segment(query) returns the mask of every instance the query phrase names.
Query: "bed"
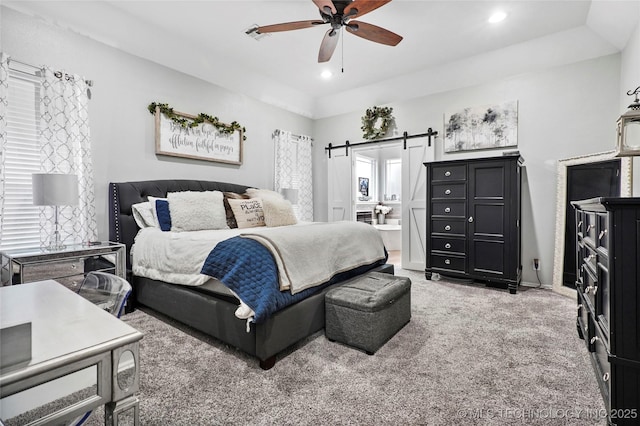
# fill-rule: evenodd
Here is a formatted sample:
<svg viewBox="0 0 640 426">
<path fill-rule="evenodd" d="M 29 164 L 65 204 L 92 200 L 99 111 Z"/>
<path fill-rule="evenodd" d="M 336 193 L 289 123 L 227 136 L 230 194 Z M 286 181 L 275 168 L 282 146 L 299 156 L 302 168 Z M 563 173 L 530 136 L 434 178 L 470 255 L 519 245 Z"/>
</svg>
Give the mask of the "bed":
<svg viewBox="0 0 640 426">
<path fill-rule="evenodd" d="M 133 216 L 132 206 L 147 201 L 149 196 L 162 198 L 171 193 L 187 191 L 218 191 L 242 194 L 250 187 L 231 183 L 193 180 L 154 180 L 109 184 L 109 237 L 111 241 L 123 243 L 127 249 L 127 262 L 128 278 L 133 287 L 130 306 L 144 306 L 218 339 L 257 358 L 262 369 L 268 369 L 274 366 L 277 354 L 299 341 L 324 328 L 324 296 L 327 291 L 343 282 L 370 271 L 393 273 L 393 265 L 385 264 L 384 260 L 360 266 L 352 270 L 337 273 L 330 282 L 309 296 L 269 315 L 266 319 L 251 325 L 235 316 L 240 299 L 218 280 L 212 279 L 200 285 L 186 286 L 133 274 L 130 252 L 137 234 L 140 230 Z"/>
</svg>

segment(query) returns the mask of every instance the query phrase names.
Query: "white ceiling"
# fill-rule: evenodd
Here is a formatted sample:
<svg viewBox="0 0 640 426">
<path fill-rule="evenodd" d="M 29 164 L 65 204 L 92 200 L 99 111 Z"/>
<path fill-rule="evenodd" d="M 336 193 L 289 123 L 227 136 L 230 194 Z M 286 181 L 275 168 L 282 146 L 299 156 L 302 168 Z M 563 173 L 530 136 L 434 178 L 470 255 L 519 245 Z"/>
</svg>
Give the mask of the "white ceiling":
<svg viewBox="0 0 640 426">
<path fill-rule="evenodd" d="M 246 35 L 245 30 L 252 26 L 319 18 L 317 7 L 309 0 L 278 1 L 274 0 L 126 1 L 30 1 L 4 0 L 4 5 L 39 17 L 125 51 L 306 116 L 318 118 L 391 102 L 480 83 L 498 77 L 507 76 L 614 53 L 623 49 L 640 16 L 640 2 L 636 0 L 619 1 L 611 0 L 476 1 L 396 0 L 358 19 L 390 30 L 403 36 L 403 41 L 396 47 L 385 46 L 345 33 L 330 63 L 317 64 L 318 49 L 328 26 L 272 34 L 257 40 Z M 495 25 L 487 23 L 488 16 L 499 8 L 508 14 L 507 20 Z M 335 74 L 331 80 L 323 80 L 319 75 L 326 68 Z"/>
</svg>

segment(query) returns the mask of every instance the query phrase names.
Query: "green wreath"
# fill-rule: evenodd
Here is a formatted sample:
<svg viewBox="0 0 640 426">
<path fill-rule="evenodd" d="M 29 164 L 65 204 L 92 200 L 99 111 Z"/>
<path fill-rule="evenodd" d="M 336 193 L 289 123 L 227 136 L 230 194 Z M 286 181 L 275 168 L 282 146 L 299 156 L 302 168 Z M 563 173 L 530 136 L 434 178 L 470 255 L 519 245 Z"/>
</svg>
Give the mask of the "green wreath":
<svg viewBox="0 0 640 426">
<path fill-rule="evenodd" d="M 243 135 L 243 140 L 246 140 L 245 128 L 235 121 L 230 124 L 220 122 L 218 118 L 204 113 L 201 113 L 193 119 L 189 119 L 178 115 L 166 103 L 160 103 L 152 102 L 148 107 L 149 112 L 155 116 L 156 108 L 159 107 L 161 113 L 184 128 L 193 128 L 205 122 L 209 123 L 215 127 L 222 133 L 227 134 L 231 134 L 238 130 L 241 130 Z"/>
<path fill-rule="evenodd" d="M 376 139 L 385 136 L 395 118 L 392 115 L 393 108 L 389 107 L 379 107 L 375 106 L 366 110 L 365 114 L 362 118 L 362 125 L 361 130 L 363 130 L 363 138 L 368 139 Z M 375 127 L 378 122 L 380 123 L 378 128 Z"/>
</svg>

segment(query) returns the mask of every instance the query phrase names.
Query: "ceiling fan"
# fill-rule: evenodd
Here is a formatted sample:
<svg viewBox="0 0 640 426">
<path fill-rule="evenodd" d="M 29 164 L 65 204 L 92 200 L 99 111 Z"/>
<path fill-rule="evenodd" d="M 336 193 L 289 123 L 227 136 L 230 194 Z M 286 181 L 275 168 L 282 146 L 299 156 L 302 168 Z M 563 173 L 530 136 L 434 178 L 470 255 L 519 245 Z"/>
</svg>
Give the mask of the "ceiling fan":
<svg viewBox="0 0 640 426">
<path fill-rule="evenodd" d="M 391 46 L 397 45 L 403 38 L 399 35 L 380 27 L 364 22 L 351 19 L 358 18 L 390 2 L 390 0 L 312 0 L 319 9 L 321 20 L 313 20 L 299 21 L 263 26 L 254 29 L 259 34 L 295 30 L 313 27 L 330 23 L 331 27 L 326 33 L 321 44 L 318 57 L 318 62 L 328 62 L 333 54 L 337 45 L 339 37 L 339 30 L 343 27 L 349 32 L 364 39 Z"/>
</svg>

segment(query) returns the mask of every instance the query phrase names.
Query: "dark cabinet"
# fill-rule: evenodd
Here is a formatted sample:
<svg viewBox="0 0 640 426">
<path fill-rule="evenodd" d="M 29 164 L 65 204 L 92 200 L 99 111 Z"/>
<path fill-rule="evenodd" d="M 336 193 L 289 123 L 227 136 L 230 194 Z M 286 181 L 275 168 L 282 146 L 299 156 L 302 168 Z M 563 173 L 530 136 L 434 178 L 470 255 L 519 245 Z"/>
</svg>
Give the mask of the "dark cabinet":
<svg viewBox="0 0 640 426">
<path fill-rule="evenodd" d="M 521 279 L 520 217 L 521 167 L 523 160 L 519 155 L 506 155 L 498 157 L 444 161 L 425 163 L 427 175 L 427 198 L 426 249 L 425 276 L 430 280 L 433 273 L 483 281 L 508 288 L 514 294 Z"/>
<path fill-rule="evenodd" d="M 579 336 L 584 339 L 609 416 L 610 425 L 636 425 L 640 423 L 640 311 L 640 198 L 613 198 L 605 197 L 571 202 L 575 210 L 575 248 L 577 261 L 576 276 L 577 304 L 577 326 Z"/>
</svg>

